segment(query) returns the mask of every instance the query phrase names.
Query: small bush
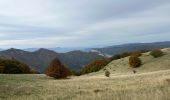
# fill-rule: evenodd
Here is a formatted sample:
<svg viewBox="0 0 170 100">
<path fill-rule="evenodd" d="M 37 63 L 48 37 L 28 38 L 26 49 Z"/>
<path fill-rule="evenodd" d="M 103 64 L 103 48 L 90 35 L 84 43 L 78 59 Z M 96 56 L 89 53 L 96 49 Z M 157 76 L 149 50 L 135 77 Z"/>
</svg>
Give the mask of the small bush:
<svg viewBox="0 0 170 100">
<path fill-rule="evenodd" d="M 134 68 L 139 67 L 141 65 L 141 61 L 139 57 L 134 56 L 130 56 L 129 61 L 129 65 Z"/>
<path fill-rule="evenodd" d="M 162 51 L 159 49 L 155 49 L 157 50 L 152 50 L 150 53 L 150 55 L 154 57 L 155 58 L 156 58 L 160 57 L 164 55 Z"/>
<path fill-rule="evenodd" d="M 168 79 L 170 78 L 166 79 L 166 82 L 170 83 L 170 79 Z"/>
<path fill-rule="evenodd" d="M 93 91 L 96 93 L 102 92 L 102 90 L 96 89 Z"/>
<path fill-rule="evenodd" d="M 110 72 L 109 71 L 105 71 L 105 75 L 106 77 L 110 77 Z"/>
<path fill-rule="evenodd" d="M 110 61 L 107 59 L 103 59 L 101 60 L 96 60 L 86 66 L 82 69 L 82 73 L 84 74 L 89 73 L 96 72 L 104 68 Z"/>
<path fill-rule="evenodd" d="M 135 70 L 133 70 L 134 75 L 136 73 L 138 72 Z"/>
</svg>

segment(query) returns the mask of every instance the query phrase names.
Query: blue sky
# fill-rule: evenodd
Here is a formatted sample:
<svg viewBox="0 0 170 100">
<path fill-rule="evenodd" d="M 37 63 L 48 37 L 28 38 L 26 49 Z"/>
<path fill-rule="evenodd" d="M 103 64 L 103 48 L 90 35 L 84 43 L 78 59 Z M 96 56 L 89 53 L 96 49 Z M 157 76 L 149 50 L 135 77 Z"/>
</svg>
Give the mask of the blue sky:
<svg viewBox="0 0 170 100">
<path fill-rule="evenodd" d="M 143 42 L 168 41 L 170 37 L 170 0 L 0 0 L 0 48 L 27 48 L 42 47 L 46 48 L 53 47 L 86 47 L 101 46 L 114 45 L 126 43 Z"/>
</svg>

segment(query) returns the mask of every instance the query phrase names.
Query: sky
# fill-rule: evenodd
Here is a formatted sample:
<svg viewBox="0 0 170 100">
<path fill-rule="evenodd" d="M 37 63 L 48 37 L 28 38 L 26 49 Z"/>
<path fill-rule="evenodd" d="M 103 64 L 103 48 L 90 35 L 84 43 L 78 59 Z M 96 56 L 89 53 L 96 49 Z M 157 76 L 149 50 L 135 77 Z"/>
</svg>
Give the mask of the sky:
<svg viewBox="0 0 170 100">
<path fill-rule="evenodd" d="M 0 0 L 0 48 L 35 48 L 68 47 L 88 47 L 105 46 L 129 43 L 166 41 L 170 41 L 170 0 Z"/>
</svg>

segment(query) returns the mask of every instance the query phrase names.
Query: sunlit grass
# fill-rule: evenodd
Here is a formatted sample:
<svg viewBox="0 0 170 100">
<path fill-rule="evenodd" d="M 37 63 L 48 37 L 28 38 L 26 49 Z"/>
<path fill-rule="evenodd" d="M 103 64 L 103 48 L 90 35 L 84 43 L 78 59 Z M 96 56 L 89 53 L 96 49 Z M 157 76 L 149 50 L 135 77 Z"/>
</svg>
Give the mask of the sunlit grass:
<svg viewBox="0 0 170 100">
<path fill-rule="evenodd" d="M 128 76 L 129 75 L 119 76 L 111 76 L 111 78 L 106 78 L 103 73 L 103 77 L 90 77 L 92 78 L 85 76 L 77 77 L 73 77 L 70 79 L 61 80 L 57 80 L 47 77 L 44 75 L 0 75 L 0 99 L 15 100 L 169 100 L 170 98 L 169 93 L 170 95 L 170 71 L 160 71 L 158 72 L 132 75 Z"/>
</svg>

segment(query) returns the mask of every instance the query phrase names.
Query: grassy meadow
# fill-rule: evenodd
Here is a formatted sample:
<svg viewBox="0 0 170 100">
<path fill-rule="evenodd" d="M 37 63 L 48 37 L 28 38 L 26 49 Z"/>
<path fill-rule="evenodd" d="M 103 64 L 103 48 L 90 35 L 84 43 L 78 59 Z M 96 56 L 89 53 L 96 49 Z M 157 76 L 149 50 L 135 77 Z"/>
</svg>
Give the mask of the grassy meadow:
<svg viewBox="0 0 170 100">
<path fill-rule="evenodd" d="M 71 77 L 70 79 L 56 80 L 52 78 L 47 77 L 44 75 L 0 75 L 0 99 L 3 100 L 170 100 L 170 69 L 165 71 L 152 72 L 148 73 L 140 74 L 128 75 L 112 76 L 108 78 L 103 75 L 94 77 L 95 76 L 89 76 Z"/>
</svg>

